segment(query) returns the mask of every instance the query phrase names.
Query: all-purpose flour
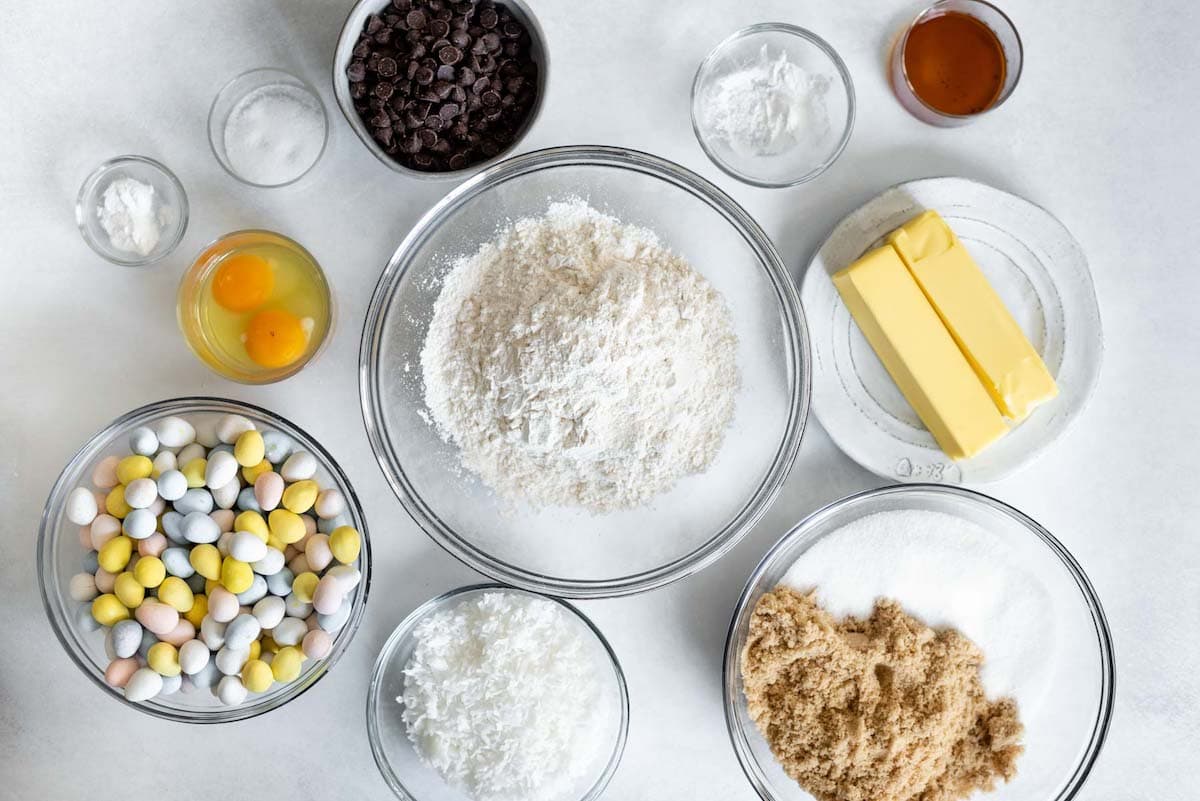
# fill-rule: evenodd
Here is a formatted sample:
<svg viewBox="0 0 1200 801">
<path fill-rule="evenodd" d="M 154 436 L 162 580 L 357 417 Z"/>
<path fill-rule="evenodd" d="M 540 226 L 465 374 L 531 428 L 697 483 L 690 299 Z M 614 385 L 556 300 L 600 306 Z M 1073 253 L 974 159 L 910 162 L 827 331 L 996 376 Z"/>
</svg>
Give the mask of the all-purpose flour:
<svg viewBox="0 0 1200 801">
<path fill-rule="evenodd" d="M 651 231 L 622 223 L 576 200 L 551 204 L 545 216 L 520 220 L 474 254 L 458 259 L 443 285 L 421 355 L 426 402 L 441 436 L 459 447 L 463 464 L 505 499 L 537 505 L 574 505 L 600 512 L 642 505 L 686 475 L 704 471 L 716 455 L 733 412 L 738 380 L 735 337 L 724 298 L 683 259 L 665 247 Z"/>
</svg>

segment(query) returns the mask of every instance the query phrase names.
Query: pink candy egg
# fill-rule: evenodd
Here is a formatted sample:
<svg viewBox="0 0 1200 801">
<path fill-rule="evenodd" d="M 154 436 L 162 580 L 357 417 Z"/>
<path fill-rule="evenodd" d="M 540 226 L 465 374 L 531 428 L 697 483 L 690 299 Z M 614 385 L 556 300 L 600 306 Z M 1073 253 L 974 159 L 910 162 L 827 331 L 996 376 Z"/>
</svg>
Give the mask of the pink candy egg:
<svg viewBox="0 0 1200 801">
<path fill-rule="evenodd" d="M 168 542 L 164 534 L 156 532 L 148 537 L 139 541 L 137 547 L 140 556 L 150 556 L 159 557 L 168 546 Z"/>
<path fill-rule="evenodd" d="M 332 640 L 329 634 L 323 630 L 318 628 L 309 631 L 304 637 L 301 645 L 301 649 L 305 656 L 311 659 L 319 659 L 328 655 L 332 646 Z"/>
<path fill-rule="evenodd" d="M 293 574 L 297 576 L 305 572 L 312 572 L 306 557 L 302 552 L 288 562 L 288 567 L 292 570 Z"/>
<path fill-rule="evenodd" d="M 312 601 L 313 607 L 319 614 L 331 614 L 340 608 L 344 594 L 335 576 L 327 575 L 320 579 L 314 592 Z"/>
<path fill-rule="evenodd" d="M 171 644 L 178 647 L 195 638 L 196 632 L 194 625 L 186 619 L 180 618 L 176 627 L 166 634 L 160 636 L 160 640 Z"/>
<path fill-rule="evenodd" d="M 177 626 L 180 620 L 179 612 L 169 605 L 147 598 L 135 611 L 135 618 L 148 630 L 160 637 L 170 634 Z"/>
<path fill-rule="evenodd" d="M 254 483 L 254 493 L 256 501 L 265 513 L 275 509 L 280 502 L 284 488 L 284 481 L 278 473 L 272 472 L 267 472 L 258 476 Z"/>
<path fill-rule="evenodd" d="M 119 483 L 116 470 L 119 459 L 117 456 L 108 456 L 100 461 L 93 470 L 92 477 L 92 483 L 98 488 L 107 490 L 115 486 Z"/>
<path fill-rule="evenodd" d="M 239 613 L 239 604 L 236 596 L 223 587 L 215 587 L 208 595 L 208 614 L 215 622 L 226 623 L 233 620 Z"/>
<path fill-rule="evenodd" d="M 112 593 L 115 586 L 115 581 L 116 575 L 107 571 L 102 568 L 98 568 L 95 574 L 95 581 L 98 591 L 102 593 Z"/>
<path fill-rule="evenodd" d="M 139 664 L 136 658 L 128 657 L 113 660 L 107 667 L 104 674 L 105 680 L 111 687 L 122 688 L 126 685 L 130 678 L 139 668 Z"/>
<path fill-rule="evenodd" d="M 121 531 L 121 522 L 116 518 L 103 512 L 93 520 L 90 527 L 92 548 L 98 550 Z"/>
<path fill-rule="evenodd" d="M 91 530 L 90 526 L 81 526 L 79 529 L 79 540 L 81 545 L 85 551 L 93 550 L 93 547 L 91 539 Z"/>
<path fill-rule="evenodd" d="M 236 514 L 230 509 L 219 509 L 214 511 L 209 515 L 218 525 L 222 533 L 232 531 Z"/>
<path fill-rule="evenodd" d="M 315 572 L 323 571 L 333 559 L 333 555 L 329 545 L 329 539 L 326 534 L 318 533 L 308 538 L 304 552 L 310 568 Z"/>
</svg>

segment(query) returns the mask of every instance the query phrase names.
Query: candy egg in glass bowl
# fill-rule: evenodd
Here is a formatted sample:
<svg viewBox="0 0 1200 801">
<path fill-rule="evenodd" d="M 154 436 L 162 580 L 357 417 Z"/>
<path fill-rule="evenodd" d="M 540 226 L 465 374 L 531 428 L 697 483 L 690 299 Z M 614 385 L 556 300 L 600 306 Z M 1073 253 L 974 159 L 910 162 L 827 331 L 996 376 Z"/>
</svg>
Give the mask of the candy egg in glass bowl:
<svg viewBox="0 0 1200 801">
<path fill-rule="evenodd" d="M 117 699 L 153 716 L 189 723 L 222 723 L 254 717 L 291 701 L 316 683 L 343 655 L 362 618 L 370 582 L 371 553 L 365 518 L 355 492 L 329 452 L 295 424 L 259 406 L 217 398 L 191 397 L 154 402 L 123 415 L 93 436 L 69 461 L 51 491 L 42 516 L 37 546 L 41 596 L 53 629 L 70 657 L 95 684 Z"/>
</svg>

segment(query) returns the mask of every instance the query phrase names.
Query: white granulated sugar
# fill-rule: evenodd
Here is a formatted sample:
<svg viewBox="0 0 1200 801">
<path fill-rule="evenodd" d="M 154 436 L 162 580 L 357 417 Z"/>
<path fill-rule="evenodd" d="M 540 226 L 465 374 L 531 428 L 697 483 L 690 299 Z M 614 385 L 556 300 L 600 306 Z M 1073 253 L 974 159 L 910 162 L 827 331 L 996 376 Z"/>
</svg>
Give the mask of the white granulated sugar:
<svg viewBox="0 0 1200 801">
<path fill-rule="evenodd" d="M 812 75 L 782 52 L 772 57 L 767 45 L 763 45 L 756 58 L 718 77 L 707 86 L 702 98 L 702 123 L 707 132 L 742 156 L 772 156 L 784 154 L 804 144 L 817 142 L 827 133 L 829 125 L 826 97 L 830 83 L 825 77 Z"/>
<path fill-rule="evenodd" d="M 294 180 L 305 173 L 320 156 L 326 136 L 326 120 L 319 102 L 306 90 L 285 83 L 258 87 L 239 100 L 230 112 L 225 123 L 224 140 L 226 156 L 233 171 L 249 182 L 262 185 L 279 185 Z"/>
<path fill-rule="evenodd" d="M 1038 577 L 1020 564 L 998 536 L 974 523 L 946 513 L 916 510 L 903 510 L 873 514 L 859 519 L 821 539 L 798 559 L 780 583 L 802 592 L 816 587 L 818 602 L 835 617 L 867 617 L 879 596 L 899 601 L 905 611 L 931 627 L 955 627 L 983 650 L 986 660 L 980 675 L 990 697 L 1014 694 L 1023 709 L 1037 703 L 1046 684 L 1056 638 L 1049 593 Z"/>
<path fill-rule="evenodd" d="M 128 177 L 114 179 L 105 189 L 97 209 L 97 217 L 114 249 L 146 257 L 157 247 L 165 221 L 164 216 L 165 209 L 160 208 L 153 186 Z"/>
<path fill-rule="evenodd" d="M 423 619 L 415 629 L 416 646 L 404 671 L 403 719 L 418 755 L 450 784 L 478 801 L 540 801 L 561 798 L 593 770 L 599 756 L 610 713 L 602 703 L 597 661 L 589 652 L 581 626 L 553 601 L 509 593 L 486 593 Z"/>
<path fill-rule="evenodd" d="M 522 219 L 476 252 L 455 262 L 439 295 L 421 357 L 426 402 L 442 438 L 459 447 L 462 464 L 507 501 L 526 501 L 530 506 L 565 505 L 603 512 L 642 505 L 683 477 L 704 471 L 716 456 L 733 413 L 738 381 L 735 337 L 724 298 L 698 273 L 648 230 L 624 224 L 578 200 L 552 203 L 544 217 Z"/>
</svg>

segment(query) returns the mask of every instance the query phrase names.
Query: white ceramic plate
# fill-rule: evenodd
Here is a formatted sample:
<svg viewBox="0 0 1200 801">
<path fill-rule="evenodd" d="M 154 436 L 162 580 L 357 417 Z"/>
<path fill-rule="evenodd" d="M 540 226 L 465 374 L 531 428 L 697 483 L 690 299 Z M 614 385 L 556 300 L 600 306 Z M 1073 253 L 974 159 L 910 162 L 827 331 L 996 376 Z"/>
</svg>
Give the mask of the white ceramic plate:
<svg viewBox="0 0 1200 801">
<path fill-rule="evenodd" d="M 1001 479 L 1020 468 L 1062 435 L 1084 408 L 1098 380 L 1103 351 L 1102 327 L 1093 284 L 1082 249 L 1064 226 L 1047 211 L 1023 199 L 991 187 L 962 178 L 931 178 L 893 186 L 842 220 L 815 255 L 803 280 L 802 303 L 808 316 L 814 351 L 813 409 L 838 446 L 862 466 L 883 477 L 904 482 L 979 483 Z M 886 234 L 926 208 L 937 210 L 962 240 L 1059 383 L 1060 396 L 1038 409 L 1004 438 L 971 460 L 955 462 L 944 455 L 899 391 L 853 321 L 829 277 L 881 242 Z"/>
</svg>

